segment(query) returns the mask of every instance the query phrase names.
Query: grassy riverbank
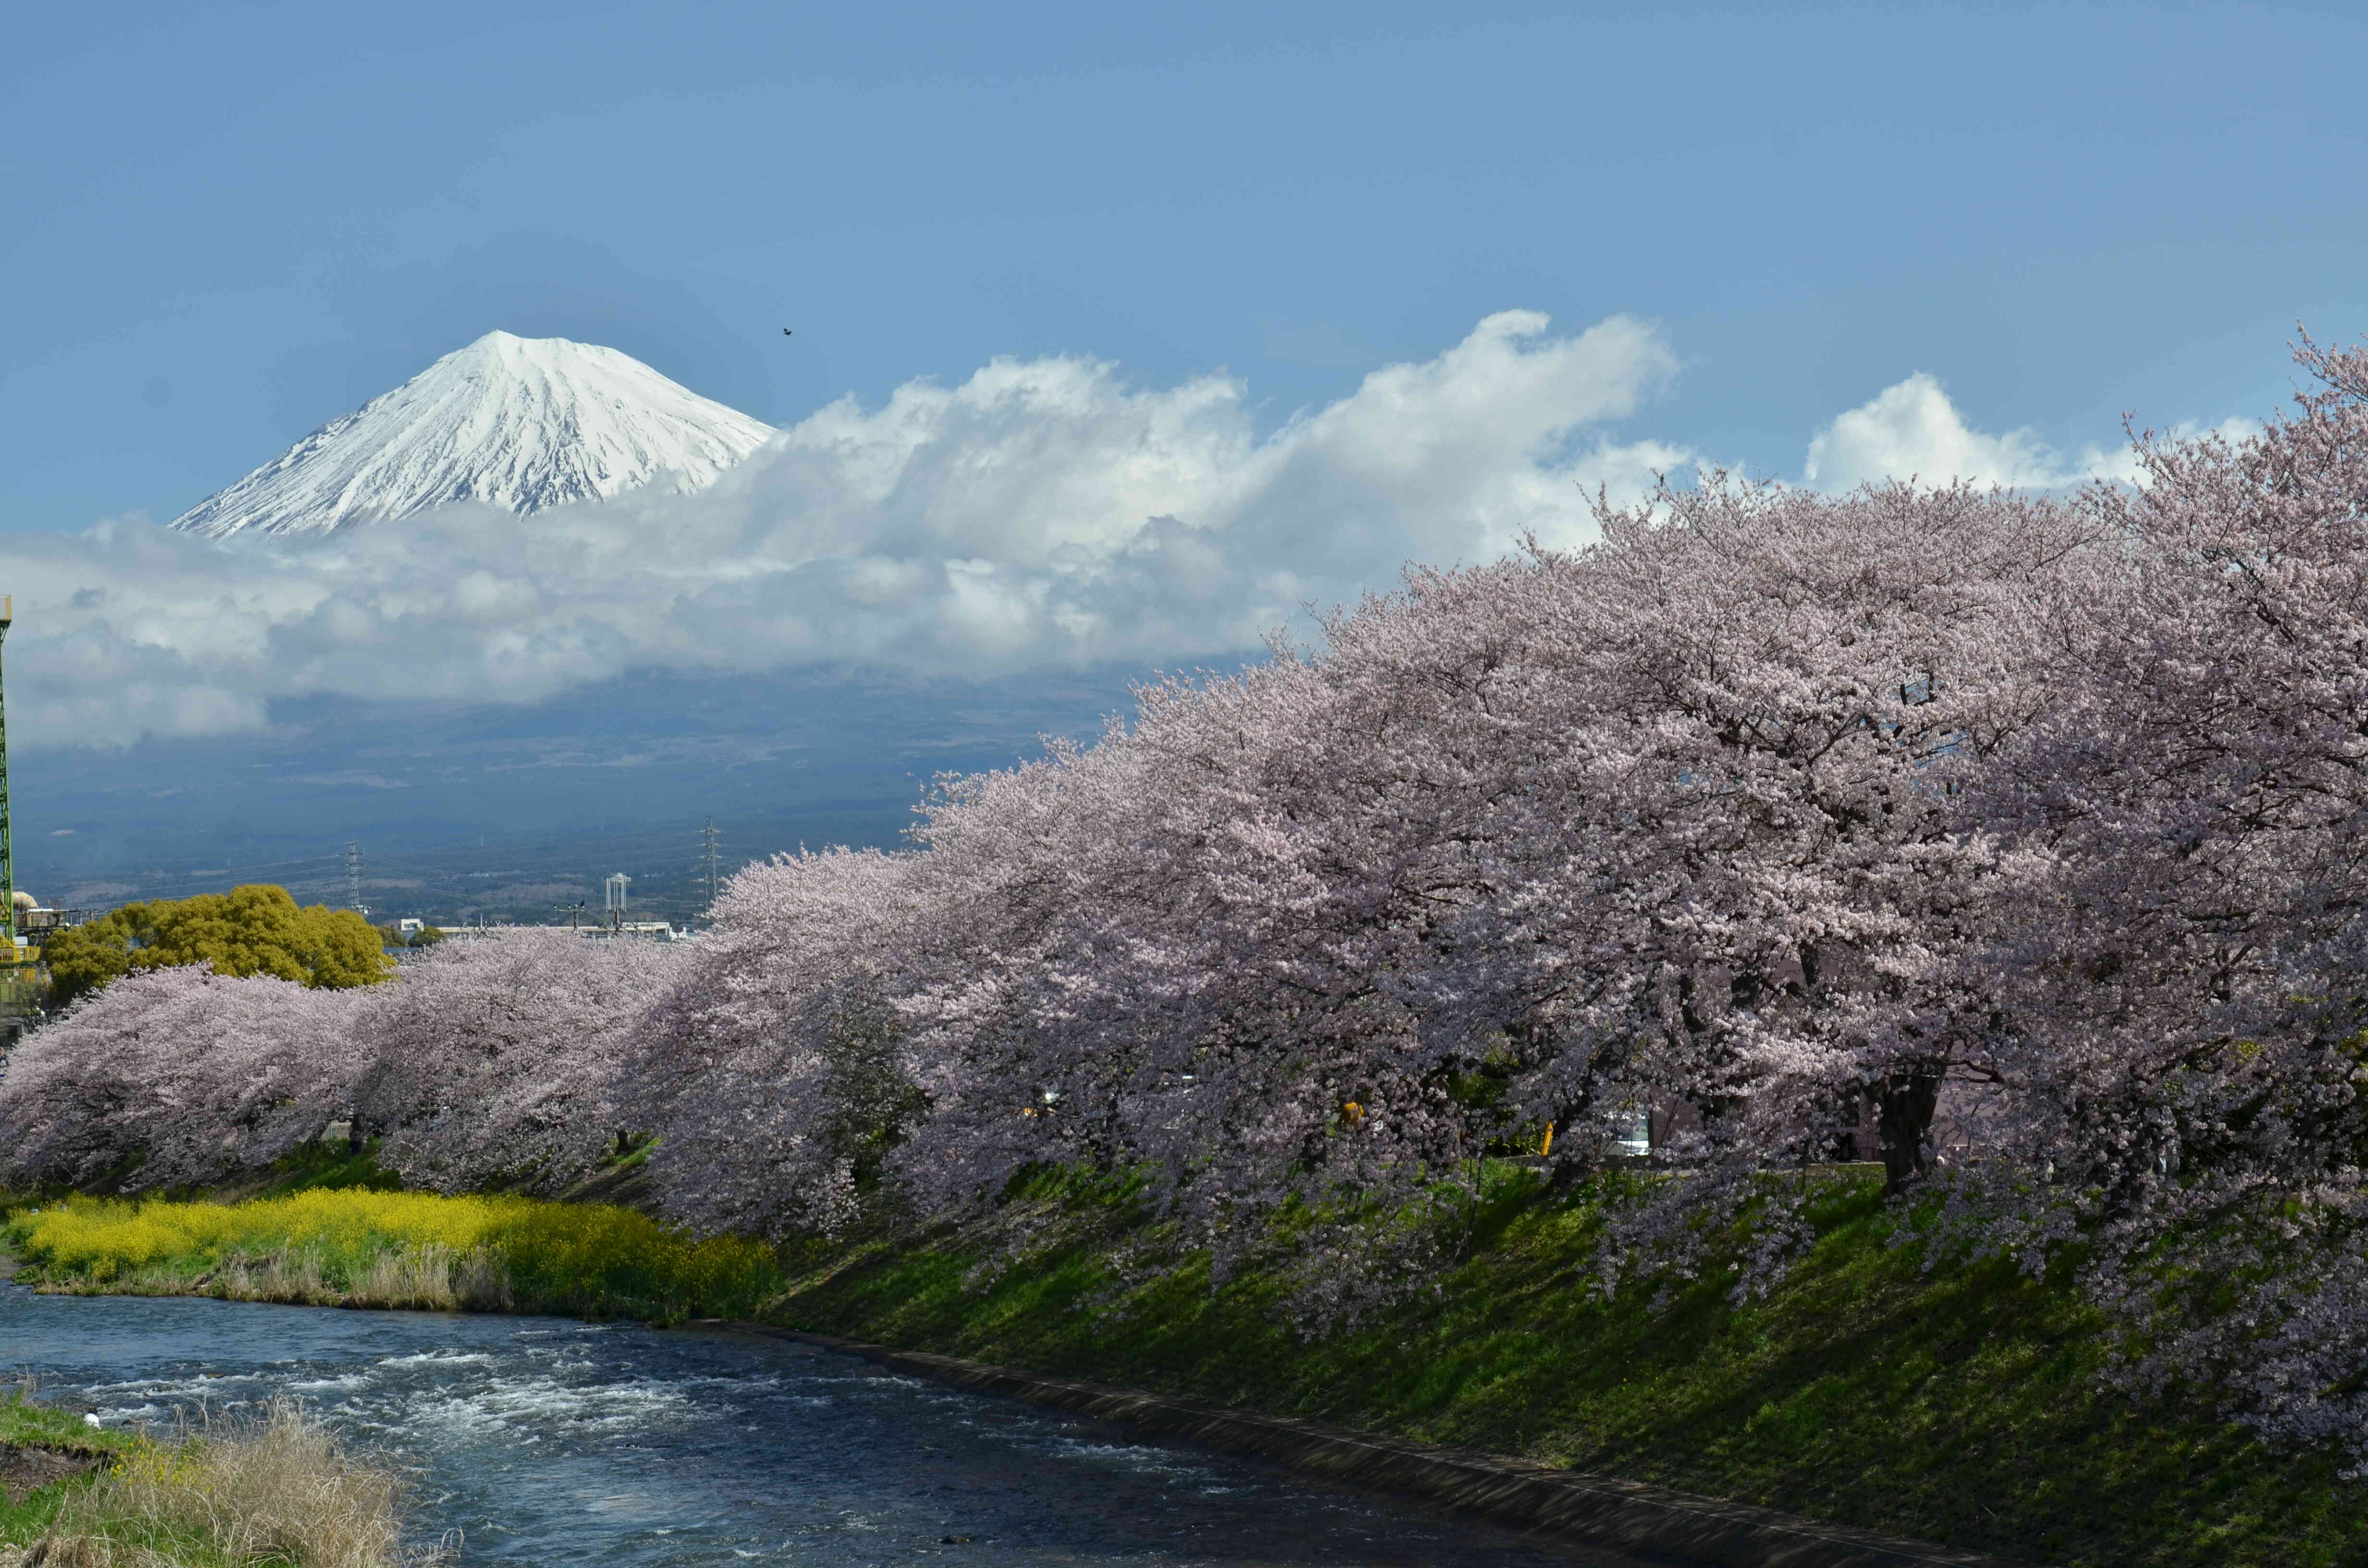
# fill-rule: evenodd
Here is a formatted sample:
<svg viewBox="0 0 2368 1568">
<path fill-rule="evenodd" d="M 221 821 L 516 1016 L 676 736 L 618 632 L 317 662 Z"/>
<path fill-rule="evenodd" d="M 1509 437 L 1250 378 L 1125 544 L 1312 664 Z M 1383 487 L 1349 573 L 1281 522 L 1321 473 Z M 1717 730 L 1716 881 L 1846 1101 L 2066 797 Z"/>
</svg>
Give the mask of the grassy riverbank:
<svg viewBox="0 0 2368 1568">
<path fill-rule="evenodd" d="M 29 1401 L 15 1390 L 0 1397 L 0 1562 L 11 1548 L 28 1547 L 47 1534 L 61 1506 L 74 1491 L 87 1486 L 97 1470 L 120 1456 L 134 1441 L 129 1435 L 94 1430 L 74 1413 Z"/>
<path fill-rule="evenodd" d="M 1915 1248 L 1892 1247 L 1873 1177 L 1827 1176 L 1816 1251 L 1770 1299 L 1737 1309 L 1713 1278 L 1657 1305 L 1649 1289 L 1600 1303 L 1582 1275 L 1599 1216 L 1588 1195 L 1545 1192 L 1528 1173 L 1507 1170 L 1477 1215 L 1463 1261 L 1440 1289 L 1316 1343 L 1302 1341 L 1275 1309 L 1287 1281 L 1254 1266 L 1212 1292 L 1203 1258 L 1148 1269 L 1163 1238 L 1105 1192 L 1047 1179 L 1001 1216 L 995 1237 L 942 1227 L 753 1256 L 707 1275 L 636 1259 L 697 1256 L 639 1216 L 504 1200 L 404 1199 L 415 1205 L 489 1204 L 473 1233 L 404 1229 L 380 1194 L 297 1196 L 371 1218 L 330 1249 L 288 1199 L 189 1219 L 195 1209 L 79 1205 L 12 1220 L 11 1238 L 53 1288 L 226 1290 L 222 1259 L 316 1254 L 347 1288 L 428 1236 L 452 1270 L 468 1256 L 498 1261 L 538 1282 L 510 1301 L 603 1314 L 742 1317 L 1519 1454 L 2058 1565 L 2330 1565 L 2368 1562 L 2367 1487 L 2340 1480 L 2331 1460 L 2279 1455 L 2179 1401 L 2136 1404 L 2099 1391 L 2099 1324 L 2060 1280 L 2030 1280 L 1998 1267 L 1924 1270 Z M 534 1239 L 581 1233 L 606 1239 L 573 1248 Z M 133 1247 L 133 1234 L 212 1238 Z M 1022 1262 L 983 1268 L 1024 1236 Z"/>
<path fill-rule="evenodd" d="M 2239 1429 L 2176 1401 L 2138 1405 L 2099 1392 L 2100 1325 L 2060 1280 L 2032 1280 L 1997 1266 L 1923 1271 L 1917 1249 L 1892 1247 L 1876 1177 L 1834 1179 L 1816 1216 L 1822 1237 L 1810 1259 L 1767 1301 L 1736 1309 L 1718 1278 L 1684 1290 L 1656 1312 L 1650 1289 L 1598 1302 L 1582 1274 L 1599 1215 L 1586 1196 L 1542 1194 L 1529 1177 L 1508 1174 L 1479 1218 L 1469 1256 L 1441 1287 L 1353 1331 L 1305 1344 L 1272 1311 L 1282 1282 L 1253 1269 L 1213 1294 L 1199 1264 L 1122 1285 L 1110 1266 L 1133 1237 L 1048 1186 L 1024 1219 L 1055 1239 L 1025 1266 L 973 1284 L 977 1248 L 951 1233 L 809 1256 L 772 1314 L 793 1326 L 1481 1448 L 2055 1564 L 2327 1565 L 2368 1562 L 2368 1487 L 2339 1480 L 2334 1461 L 2270 1452 Z"/>
<path fill-rule="evenodd" d="M 0 1568 L 15 1568 L 36 1551 L 53 1568 L 382 1568 L 440 1562 L 440 1552 L 404 1550 L 400 1506 L 404 1486 L 393 1471 L 346 1453 L 327 1432 L 291 1403 L 276 1403 L 255 1420 L 168 1438 L 92 1428 L 74 1414 L 15 1395 L 0 1400 Z"/>
</svg>

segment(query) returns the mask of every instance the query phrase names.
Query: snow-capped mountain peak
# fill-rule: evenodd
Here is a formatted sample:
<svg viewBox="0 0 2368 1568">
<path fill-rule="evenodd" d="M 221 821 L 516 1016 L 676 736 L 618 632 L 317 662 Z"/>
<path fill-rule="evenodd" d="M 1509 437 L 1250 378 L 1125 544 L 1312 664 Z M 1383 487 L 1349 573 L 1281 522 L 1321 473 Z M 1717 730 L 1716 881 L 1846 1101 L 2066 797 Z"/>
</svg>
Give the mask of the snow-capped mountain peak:
<svg viewBox="0 0 2368 1568">
<path fill-rule="evenodd" d="M 619 350 L 560 338 L 528 339 L 497 330 L 441 358 L 403 385 L 317 430 L 272 460 L 181 515 L 169 526 L 217 538 L 247 529 L 275 534 L 322 532 L 361 522 L 396 518 L 461 500 L 484 502 L 523 514 L 574 501 L 604 499 L 655 481 L 684 492 L 703 488 L 761 445 L 773 433 L 767 425 L 694 393 Z"/>
</svg>

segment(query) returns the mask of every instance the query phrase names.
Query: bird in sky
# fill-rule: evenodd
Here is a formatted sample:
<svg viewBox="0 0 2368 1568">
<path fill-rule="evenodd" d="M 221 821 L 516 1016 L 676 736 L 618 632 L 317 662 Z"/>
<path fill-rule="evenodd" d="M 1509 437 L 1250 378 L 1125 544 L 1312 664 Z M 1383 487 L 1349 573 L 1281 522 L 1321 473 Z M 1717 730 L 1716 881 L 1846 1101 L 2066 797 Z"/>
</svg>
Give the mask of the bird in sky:
<svg viewBox="0 0 2368 1568">
<path fill-rule="evenodd" d="M 786 327 L 782 329 L 784 336 L 793 335 L 792 330 Z"/>
</svg>

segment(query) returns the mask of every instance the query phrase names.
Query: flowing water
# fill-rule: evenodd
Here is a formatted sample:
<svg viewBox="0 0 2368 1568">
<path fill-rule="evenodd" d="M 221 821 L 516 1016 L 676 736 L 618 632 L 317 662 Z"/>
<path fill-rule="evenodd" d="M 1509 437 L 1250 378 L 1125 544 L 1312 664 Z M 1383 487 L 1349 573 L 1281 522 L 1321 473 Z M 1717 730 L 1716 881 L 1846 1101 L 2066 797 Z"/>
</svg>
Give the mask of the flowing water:
<svg viewBox="0 0 2368 1568">
<path fill-rule="evenodd" d="M 1325 1483 L 1258 1460 L 1148 1437 L 1132 1429 L 941 1387 L 841 1354 L 743 1334 L 583 1324 L 569 1319 L 338 1311 L 183 1299 L 44 1296 L 0 1286 L 0 1373 L 33 1372 L 47 1396 L 87 1404 L 108 1425 L 167 1424 L 201 1408 L 232 1413 L 280 1392 L 296 1395 L 352 1440 L 395 1456 L 419 1477 L 416 1523 L 424 1539 L 457 1532 L 463 1562 L 648 1565 L 974 1563 L 1010 1568 L 1126 1563 L 1151 1568 L 1250 1568 L 1262 1564 L 1387 1565 L 1391 1568 L 1631 1568 L 1626 1558 L 1548 1545 L 1441 1510 Z"/>
</svg>

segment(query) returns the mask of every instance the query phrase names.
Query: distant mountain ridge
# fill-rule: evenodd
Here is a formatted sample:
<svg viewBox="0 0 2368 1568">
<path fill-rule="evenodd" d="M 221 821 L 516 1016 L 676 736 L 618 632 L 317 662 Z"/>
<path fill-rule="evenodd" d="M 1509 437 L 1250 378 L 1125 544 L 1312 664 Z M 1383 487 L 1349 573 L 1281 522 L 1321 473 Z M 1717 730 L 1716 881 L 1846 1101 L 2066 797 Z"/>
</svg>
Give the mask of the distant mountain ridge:
<svg viewBox="0 0 2368 1568">
<path fill-rule="evenodd" d="M 770 426 L 694 393 L 620 350 L 558 338 L 528 339 L 497 330 L 441 358 L 403 385 L 314 432 L 277 458 L 172 520 L 171 528 L 217 538 L 249 530 L 276 535 L 324 532 L 360 523 L 397 518 L 458 501 L 477 501 L 525 515 L 571 502 L 603 499 L 656 482 L 682 493 L 706 488 L 772 435 Z"/>
</svg>

